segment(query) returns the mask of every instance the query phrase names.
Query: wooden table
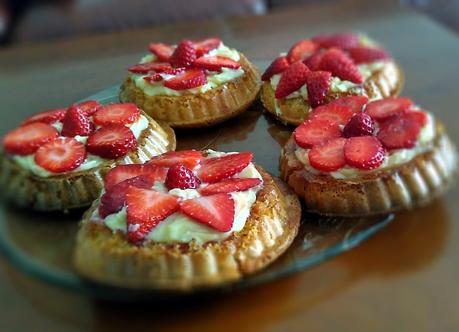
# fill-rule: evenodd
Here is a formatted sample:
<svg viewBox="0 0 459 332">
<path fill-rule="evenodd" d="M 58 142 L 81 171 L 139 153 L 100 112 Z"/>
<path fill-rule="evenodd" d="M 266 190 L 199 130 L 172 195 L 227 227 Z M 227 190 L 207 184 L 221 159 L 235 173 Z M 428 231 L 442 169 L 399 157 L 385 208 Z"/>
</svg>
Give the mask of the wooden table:
<svg viewBox="0 0 459 332">
<path fill-rule="evenodd" d="M 399 214 L 392 224 L 360 247 L 312 269 L 268 285 L 198 302 L 174 304 L 162 303 L 155 305 L 126 305 L 100 302 L 36 281 L 10 267 L 4 260 L 0 259 L 0 331 L 118 331 L 175 330 L 202 331 L 206 330 L 269 331 L 459 331 L 459 191 L 457 187 L 443 198 L 422 209 Z M 456 36 L 425 17 L 413 12 L 396 10 L 391 6 L 383 7 L 355 3 L 349 6 L 326 4 L 313 7 L 290 9 L 262 17 L 185 24 L 39 45 L 31 45 L 0 52 L 0 97 L 2 108 L 0 116 L 0 134 L 16 125 L 10 114 L 26 114 L 48 108 L 65 105 L 120 81 L 125 74 L 125 68 L 137 60 L 150 40 L 175 41 L 183 37 L 195 38 L 210 34 L 221 36 L 228 44 L 240 49 L 251 59 L 270 59 L 300 38 L 328 30 L 347 29 L 362 30 L 384 43 L 406 71 L 406 85 L 404 94 L 411 96 L 426 108 L 431 110 L 445 122 L 454 141 L 459 143 L 459 117 L 457 108 L 459 43 Z"/>
</svg>

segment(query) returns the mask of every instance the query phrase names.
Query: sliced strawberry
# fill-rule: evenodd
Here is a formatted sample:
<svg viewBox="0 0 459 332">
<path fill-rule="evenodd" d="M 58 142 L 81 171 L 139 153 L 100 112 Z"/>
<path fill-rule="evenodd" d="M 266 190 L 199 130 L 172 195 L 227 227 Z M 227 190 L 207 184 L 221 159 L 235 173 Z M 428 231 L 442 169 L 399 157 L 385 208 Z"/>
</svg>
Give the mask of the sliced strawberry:
<svg viewBox="0 0 459 332">
<path fill-rule="evenodd" d="M 43 145 L 36 151 L 35 158 L 34 159 L 37 165 L 48 171 L 55 173 L 60 173 L 74 170 L 82 164 L 86 158 L 86 150 L 84 144 L 72 138 L 59 138 Z"/>
<path fill-rule="evenodd" d="M 193 43 L 195 47 L 196 51 L 197 57 L 201 57 L 202 55 L 206 54 L 212 50 L 218 48 L 222 42 L 221 39 L 217 38 L 209 38 L 201 40 L 195 41 Z"/>
<path fill-rule="evenodd" d="M 190 169 L 185 166 L 181 164 L 176 164 L 169 168 L 165 182 L 166 187 L 170 190 L 175 188 L 184 189 L 194 189 L 198 188 L 201 182 L 193 173 Z"/>
<path fill-rule="evenodd" d="M 300 147 L 305 148 L 310 148 L 316 145 L 327 141 L 333 139 L 341 137 L 342 135 L 340 127 L 338 123 L 327 119 L 321 118 L 317 118 L 310 120 L 306 121 L 296 128 L 293 134 L 296 142 Z"/>
<path fill-rule="evenodd" d="M 312 40 L 317 43 L 323 48 L 327 48 L 336 47 L 342 49 L 346 49 L 354 47 L 359 44 L 359 38 L 358 34 L 346 32 L 347 33 L 329 34 L 316 36 Z"/>
<path fill-rule="evenodd" d="M 365 96 L 345 96 L 334 100 L 329 103 L 330 104 L 344 106 L 349 107 L 353 112 L 354 113 L 360 112 L 365 104 L 367 104 L 368 100 L 369 99 Z"/>
<path fill-rule="evenodd" d="M 323 57 L 320 63 L 320 69 L 322 70 L 331 72 L 333 75 L 338 77 L 343 80 L 347 80 L 357 84 L 363 83 L 363 78 L 360 73 L 357 67 L 352 60 L 347 54 L 340 50 L 335 48 L 331 48 L 325 52 Z"/>
<path fill-rule="evenodd" d="M 203 70 L 199 69 L 190 69 L 185 72 L 165 81 L 163 85 L 171 89 L 178 90 L 182 90 L 194 88 L 203 85 L 207 83 L 207 79 L 205 74 Z"/>
<path fill-rule="evenodd" d="M 325 53 L 325 52 L 320 51 L 313 54 L 304 60 L 303 63 L 305 63 L 310 70 L 315 71 L 319 70 L 320 68 L 320 64 Z"/>
<path fill-rule="evenodd" d="M 385 156 L 385 152 L 384 148 L 381 143 L 376 137 L 372 136 L 362 136 L 360 137 L 353 137 L 348 139 L 344 147 L 344 156 L 347 164 L 353 167 L 366 170 L 373 169 L 378 167 L 384 162 Z"/>
<path fill-rule="evenodd" d="M 197 221 L 214 229 L 220 232 L 226 232 L 230 231 L 234 222 L 235 204 L 233 198 L 228 194 L 223 193 L 209 196 L 204 196 L 192 199 L 182 201 L 180 204 L 180 208 L 181 212 Z"/>
<path fill-rule="evenodd" d="M 126 194 L 127 216 L 127 235 L 129 240 L 134 243 L 138 243 L 144 239 L 146 235 L 162 221 L 170 215 L 177 211 L 179 207 L 179 198 L 175 196 L 163 193 L 153 190 L 138 188 L 131 185 L 127 190 Z"/>
<path fill-rule="evenodd" d="M 388 149 L 411 148 L 415 146 L 417 139 L 422 127 L 415 117 L 402 113 L 386 120 L 382 123 L 377 136 L 383 145 Z"/>
<path fill-rule="evenodd" d="M 348 122 L 343 129 L 343 134 L 345 137 L 368 136 L 372 136 L 375 128 L 374 123 L 371 117 L 367 114 L 363 112 L 357 112 L 353 116 Z"/>
<path fill-rule="evenodd" d="M 327 104 L 316 108 L 309 114 L 309 119 L 326 119 L 344 126 L 347 124 L 354 114 L 352 110 L 348 107 L 331 104 Z"/>
<path fill-rule="evenodd" d="M 23 126 L 31 123 L 35 123 L 37 122 L 49 124 L 62 120 L 64 118 L 66 111 L 66 109 L 52 109 L 54 110 L 50 110 L 34 114 L 23 121 L 21 125 Z"/>
<path fill-rule="evenodd" d="M 6 134 L 6 135 L 3 139 L 4 148 L 7 153 L 21 155 L 27 155 L 32 154 L 41 146 L 56 139 L 59 135 L 58 131 L 53 127 L 48 124 L 38 122 L 34 122 L 15 129 Z"/>
<path fill-rule="evenodd" d="M 187 40 L 182 40 L 177 46 L 170 58 L 169 61 L 174 67 L 182 67 L 189 68 L 195 61 L 197 57 L 196 52 L 194 45 L 191 41 Z"/>
<path fill-rule="evenodd" d="M 316 51 L 318 47 L 318 45 L 310 40 L 306 39 L 298 42 L 291 47 L 287 55 L 287 58 L 290 63 L 295 63 L 293 62 L 301 61 L 308 57 Z"/>
<path fill-rule="evenodd" d="M 412 100 L 408 98 L 402 97 L 390 97 L 383 99 L 379 100 L 368 103 L 364 111 L 371 116 L 374 120 L 379 121 L 386 119 L 394 115 L 405 111 L 409 109 L 413 104 Z"/>
<path fill-rule="evenodd" d="M 223 68 L 237 69 L 241 67 L 240 63 L 226 57 L 220 56 L 208 56 L 206 57 L 201 57 L 194 61 L 193 66 L 204 69 L 212 71 L 219 71 Z"/>
<path fill-rule="evenodd" d="M 262 80 L 264 81 L 268 81 L 273 76 L 277 74 L 281 73 L 289 67 L 289 63 L 286 57 L 285 56 L 281 56 L 277 58 L 268 66 L 268 67 L 265 71 L 262 76 Z"/>
<path fill-rule="evenodd" d="M 101 106 L 102 105 L 98 102 L 94 100 L 88 100 L 78 104 L 77 106 L 85 112 L 87 116 L 92 116 L 96 111 L 99 106 Z"/>
<path fill-rule="evenodd" d="M 128 164 L 124 165 L 119 165 L 109 170 L 105 176 L 104 181 L 104 186 L 106 191 L 108 191 L 117 184 L 131 178 L 139 176 L 144 176 L 150 179 L 153 183 L 156 181 L 164 182 L 165 181 L 168 170 L 166 167 L 162 167 L 153 165 L 143 164 Z"/>
<path fill-rule="evenodd" d="M 173 47 L 169 45 L 161 43 L 150 43 L 149 46 L 149 50 L 156 56 L 158 61 L 169 61 L 170 58 L 174 51 Z"/>
<path fill-rule="evenodd" d="M 94 123 L 101 126 L 104 126 L 112 124 L 119 124 L 128 125 L 133 123 L 137 121 L 141 115 L 139 110 L 136 104 L 132 103 L 118 103 L 116 104 L 110 104 L 100 107 L 94 115 L 93 118 Z"/>
<path fill-rule="evenodd" d="M 382 49 L 367 47 L 361 46 L 357 46 L 359 47 L 354 47 L 349 49 L 348 51 L 351 57 L 357 65 L 358 64 L 369 63 L 381 60 L 385 60 L 391 58 L 388 52 Z"/>
<path fill-rule="evenodd" d="M 167 62 L 148 62 L 144 63 L 140 63 L 132 66 L 128 68 L 129 71 L 133 73 L 140 74 L 147 74 L 150 72 L 158 72 L 156 73 L 167 71 L 165 70 L 169 70 L 173 67 Z"/>
<path fill-rule="evenodd" d="M 308 98 L 309 102 L 312 107 L 316 107 L 323 104 L 325 100 L 326 95 L 330 88 L 331 74 L 330 72 L 320 71 L 316 71 L 312 72 L 308 72 L 306 80 L 308 94 Z"/>
<path fill-rule="evenodd" d="M 126 126 L 118 124 L 113 124 L 100 128 L 90 135 L 87 141 L 87 148 L 88 152 L 106 159 L 115 159 L 125 155 L 130 151 L 137 147 L 137 141 L 131 130 Z"/>
<path fill-rule="evenodd" d="M 159 73 L 155 73 L 153 74 L 152 74 L 143 78 L 146 82 L 153 83 L 155 83 L 163 80 L 163 78 Z"/>
<path fill-rule="evenodd" d="M 322 144 L 316 145 L 308 152 L 308 157 L 310 165 L 314 168 L 324 172 L 331 172 L 336 171 L 345 166 L 344 150 L 344 146 L 347 140 L 344 138 L 337 138 L 328 141 Z"/>
<path fill-rule="evenodd" d="M 167 152 L 161 155 L 153 157 L 147 164 L 152 165 L 164 167 L 171 167 L 177 164 L 181 164 L 191 169 L 197 166 L 203 157 L 202 152 L 193 150 L 187 150 L 183 151 L 173 151 Z"/>
<path fill-rule="evenodd" d="M 278 84 L 275 91 L 275 97 L 279 99 L 287 97 L 291 93 L 296 91 L 301 88 L 302 85 L 306 83 L 307 76 L 309 69 L 301 62 L 295 62 L 288 67 L 282 74 Z"/>
<path fill-rule="evenodd" d="M 67 111 L 62 121 L 63 125 L 61 133 L 62 136 L 71 137 L 78 136 L 87 136 L 94 131 L 94 124 L 90 121 L 89 117 L 85 111 L 77 105 L 72 105 Z"/>
<path fill-rule="evenodd" d="M 211 184 L 199 190 L 202 195 L 211 195 L 221 193 L 229 193 L 234 192 L 245 191 L 259 185 L 263 182 L 257 178 L 229 178 L 216 183 Z"/>
<path fill-rule="evenodd" d="M 405 118 L 409 118 L 413 120 L 418 123 L 421 127 L 423 127 L 427 124 L 428 118 L 427 114 L 426 113 L 422 111 L 413 110 L 409 110 L 403 113 L 405 114 L 403 115 Z"/>
<path fill-rule="evenodd" d="M 253 157 L 253 153 L 249 152 L 241 152 L 239 153 L 231 154 L 227 154 L 223 156 L 204 159 L 201 163 L 201 167 L 198 169 L 197 174 L 202 181 L 210 183 L 214 183 L 226 178 L 228 178 L 240 172 L 249 165 Z"/>
</svg>

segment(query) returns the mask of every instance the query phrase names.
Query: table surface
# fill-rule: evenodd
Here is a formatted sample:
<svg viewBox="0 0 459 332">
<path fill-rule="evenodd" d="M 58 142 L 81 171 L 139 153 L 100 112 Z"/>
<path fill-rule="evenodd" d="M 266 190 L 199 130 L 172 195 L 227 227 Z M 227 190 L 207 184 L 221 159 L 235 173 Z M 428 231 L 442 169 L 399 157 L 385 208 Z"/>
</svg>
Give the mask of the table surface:
<svg viewBox="0 0 459 332">
<path fill-rule="evenodd" d="M 270 331 L 298 330 L 319 331 L 457 331 L 459 327 L 459 207 L 458 203 L 459 191 L 457 187 L 444 197 L 425 208 L 399 214 L 391 225 L 359 247 L 312 269 L 267 285 L 217 297 L 192 302 L 145 304 L 120 304 L 97 301 L 37 281 L 13 269 L 1 257 L 0 262 L 0 331 L 142 331 L 146 328 L 197 331 L 209 330 Z M 0 51 L 0 98 L 2 105 L 0 116 L 0 135 L 17 124 L 14 118 L 44 109 L 66 105 L 122 80 L 127 65 L 135 63 L 151 40 L 175 41 L 183 37 L 194 38 L 211 34 L 221 36 L 227 43 L 241 50 L 251 59 L 263 60 L 270 59 L 299 39 L 319 32 L 348 29 L 364 31 L 384 43 L 403 67 L 406 75 L 405 95 L 413 97 L 418 103 L 431 110 L 447 124 L 453 141 L 459 142 L 459 119 L 457 110 L 459 42 L 455 35 L 418 13 L 362 2 L 352 2 L 338 5 L 329 3 L 280 11 L 264 17 L 227 19 L 170 26 L 36 45 L 28 45 Z"/>
</svg>

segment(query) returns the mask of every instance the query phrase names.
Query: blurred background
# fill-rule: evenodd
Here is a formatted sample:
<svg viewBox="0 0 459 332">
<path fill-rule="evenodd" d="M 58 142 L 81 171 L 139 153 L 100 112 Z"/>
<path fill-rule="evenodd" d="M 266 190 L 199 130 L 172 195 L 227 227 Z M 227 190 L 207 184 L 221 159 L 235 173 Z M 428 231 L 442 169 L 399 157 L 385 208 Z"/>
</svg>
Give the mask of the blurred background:
<svg viewBox="0 0 459 332">
<path fill-rule="evenodd" d="M 352 0 L 0 0 L 0 47 L 4 48 L 13 45 L 24 43 L 35 43 L 48 40 L 67 39 L 78 36 L 103 33 L 113 31 L 123 31 L 135 28 L 148 27 L 166 24 L 213 18 L 254 15 L 262 15 L 277 9 L 301 4 L 303 9 L 318 2 L 352 2 Z M 377 2 L 397 3 L 400 7 L 410 7 L 423 12 L 458 33 L 459 29 L 459 0 L 382 0 Z"/>
</svg>

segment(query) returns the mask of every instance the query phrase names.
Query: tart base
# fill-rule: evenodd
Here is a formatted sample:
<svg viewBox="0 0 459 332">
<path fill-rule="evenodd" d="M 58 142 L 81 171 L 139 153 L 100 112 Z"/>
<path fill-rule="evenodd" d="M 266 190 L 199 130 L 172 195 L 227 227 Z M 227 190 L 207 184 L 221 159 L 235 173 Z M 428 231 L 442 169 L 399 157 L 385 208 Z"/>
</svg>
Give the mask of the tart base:
<svg viewBox="0 0 459 332">
<path fill-rule="evenodd" d="M 88 206 L 98 197 L 103 185 L 103 178 L 110 169 L 119 164 L 136 163 L 143 163 L 152 157 L 171 150 L 175 150 L 176 144 L 174 131 L 168 126 L 157 122 L 148 116 L 149 125 L 139 136 L 137 149 L 115 160 L 109 160 L 105 163 L 97 167 L 83 171 L 67 173 L 48 177 L 40 177 L 23 168 L 11 158 L 3 152 L 0 155 L 0 185 L 3 189 L 2 193 L 5 198 L 19 206 L 41 211 L 66 210 Z"/>
<path fill-rule="evenodd" d="M 255 66 L 246 59 L 244 55 L 240 53 L 240 61 L 241 65 L 244 70 L 244 75 L 237 78 L 201 94 L 184 93 L 179 96 L 158 95 L 150 96 L 144 93 L 142 89 L 138 88 L 133 80 L 129 76 L 121 87 L 120 96 L 120 100 L 124 102 L 134 102 L 148 114 L 156 120 L 164 121 L 174 128 L 194 128 L 211 126 L 236 116 L 246 110 L 253 102 L 257 97 L 260 87 L 260 75 Z"/>
<path fill-rule="evenodd" d="M 257 168 L 264 180 L 264 187 L 258 192 L 256 201 L 252 207 L 250 215 L 243 229 L 220 242 L 209 242 L 202 245 L 195 242 L 185 243 L 163 243 L 147 242 L 142 246 L 137 246 L 128 242 L 122 231 L 114 233 L 104 225 L 90 220 L 94 210 L 98 208 L 98 201 L 85 213 L 78 232 L 74 260 L 77 271 L 83 276 L 93 281 L 124 288 L 141 289 L 175 290 L 186 291 L 191 289 L 213 287 L 236 281 L 246 275 L 256 272 L 269 264 L 284 252 L 290 245 L 297 234 L 300 222 L 301 210 L 298 198 L 287 186 L 280 181 L 276 182 L 266 171 Z"/>
</svg>

